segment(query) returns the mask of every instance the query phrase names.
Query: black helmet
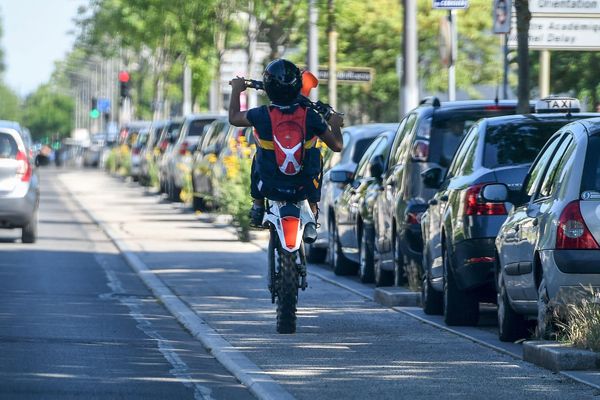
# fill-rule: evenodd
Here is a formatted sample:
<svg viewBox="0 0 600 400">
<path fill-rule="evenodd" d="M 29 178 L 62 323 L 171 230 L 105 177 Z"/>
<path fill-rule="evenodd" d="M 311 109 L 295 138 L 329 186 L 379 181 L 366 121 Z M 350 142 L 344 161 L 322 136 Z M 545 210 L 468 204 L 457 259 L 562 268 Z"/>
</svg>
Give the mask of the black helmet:
<svg viewBox="0 0 600 400">
<path fill-rule="evenodd" d="M 269 98 L 274 104 L 287 105 L 296 100 L 302 87 L 302 80 L 301 73 L 298 67 L 291 62 L 284 59 L 276 59 L 268 64 L 263 74 L 264 88 Z"/>
</svg>

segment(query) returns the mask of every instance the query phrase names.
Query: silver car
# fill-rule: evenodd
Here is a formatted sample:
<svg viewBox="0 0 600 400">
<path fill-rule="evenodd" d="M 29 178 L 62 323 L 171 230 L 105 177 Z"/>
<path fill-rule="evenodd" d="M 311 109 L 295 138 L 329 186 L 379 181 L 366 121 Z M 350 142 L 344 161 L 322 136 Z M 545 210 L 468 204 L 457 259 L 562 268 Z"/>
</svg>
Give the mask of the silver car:
<svg viewBox="0 0 600 400">
<path fill-rule="evenodd" d="M 568 124 L 551 137 L 532 165 L 525 179 L 522 191 L 512 199 L 508 197 L 506 185 L 498 184 L 483 186 L 482 197 L 496 202 L 511 201 L 514 205 L 496 240 L 497 256 L 497 274 L 499 335 L 501 340 L 510 341 L 527 336 L 527 321 L 537 321 L 537 332 L 539 337 L 548 337 L 552 330 L 552 310 L 559 313 L 589 286 L 600 288 L 600 208 L 600 118 L 592 118 Z"/>
<path fill-rule="evenodd" d="M 28 134 L 16 122 L 0 121 L 0 228 L 10 229 L 21 228 L 22 232 L 21 238 L 23 243 L 34 243 L 37 238 L 37 233 L 39 197 L 39 187 L 38 176 L 35 170 L 30 150 L 30 142 Z"/>
</svg>

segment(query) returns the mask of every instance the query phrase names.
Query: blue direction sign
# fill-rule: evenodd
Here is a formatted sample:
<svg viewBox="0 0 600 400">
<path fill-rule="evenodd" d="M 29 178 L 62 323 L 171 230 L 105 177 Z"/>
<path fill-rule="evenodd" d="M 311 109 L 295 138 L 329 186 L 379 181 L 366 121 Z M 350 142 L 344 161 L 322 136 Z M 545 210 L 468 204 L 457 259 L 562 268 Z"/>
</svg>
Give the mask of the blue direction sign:
<svg viewBox="0 0 600 400">
<path fill-rule="evenodd" d="M 436 9 L 449 9 L 447 10 L 456 9 L 467 9 L 469 6 L 468 0 L 433 0 L 433 8 Z"/>
<path fill-rule="evenodd" d="M 98 111 L 103 113 L 107 113 L 110 112 L 111 104 L 110 99 L 106 98 L 99 98 L 97 103 Z"/>
</svg>

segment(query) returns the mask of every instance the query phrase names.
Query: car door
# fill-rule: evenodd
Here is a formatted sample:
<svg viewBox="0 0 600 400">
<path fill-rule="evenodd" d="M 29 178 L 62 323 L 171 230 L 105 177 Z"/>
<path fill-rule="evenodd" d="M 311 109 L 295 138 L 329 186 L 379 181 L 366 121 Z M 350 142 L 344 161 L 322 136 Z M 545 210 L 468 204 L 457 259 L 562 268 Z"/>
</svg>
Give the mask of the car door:
<svg viewBox="0 0 600 400">
<path fill-rule="evenodd" d="M 376 231 L 377 235 L 376 239 L 378 252 L 380 257 L 385 253 L 390 252 L 391 248 L 393 221 L 397 193 L 400 189 L 402 174 L 404 166 L 402 157 L 405 149 L 409 144 L 407 140 L 410 138 L 410 134 L 415 125 L 418 115 L 414 113 L 408 116 L 400 125 L 399 129 L 392 147 L 389 166 L 384 177 L 382 187 L 383 191 L 378 201 L 378 222 Z"/>
<path fill-rule="evenodd" d="M 527 259 L 531 260 L 531 256 L 527 256 L 529 247 L 523 234 L 523 228 L 526 232 L 533 223 L 534 215 L 537 205 L 532 205 L 532 200 L 537 192 L 545 173 L 547 167 L 551 160 L 553 155 L 560 143 L 562 136 L 554 135 L 549 141 L 542 150 L 532 165 L 525 179 L 520 198 L 518 202 L 510 213 L 501 230 L 499 248 L 501 260 L 501 264 L 503 268 L 509 267 Z"/>
<path fill-rule="evenodd" d="M 383 139 L 377 138 L 366 151 L 359 162 L 355 176 L 353 181 L 345 187 L 336 204 L 336 214 L 338 231 L 341 247 L 350 249 L 357 248 L 355 237 L 355 233 L 356 217 L 358 213 L 358 202 L 359 192 L 365 183 L 367 175 L 370 157 L 377 145 Z"/>
</svg>

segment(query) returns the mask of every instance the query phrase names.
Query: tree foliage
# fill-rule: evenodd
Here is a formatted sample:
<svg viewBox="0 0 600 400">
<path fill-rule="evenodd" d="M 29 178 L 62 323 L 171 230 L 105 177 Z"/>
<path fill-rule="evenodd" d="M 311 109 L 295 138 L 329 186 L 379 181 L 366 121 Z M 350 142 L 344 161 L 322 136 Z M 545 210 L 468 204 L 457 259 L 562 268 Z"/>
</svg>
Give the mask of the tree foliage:
<svg viewBox="0 0 600 400">
<path fill-rule="evenodd" d="M 55 136 L 64 137 L 68 136 L 73 128 L 74 102 L 71 96 L 59 93 L 53 89 L 51 85 L 47 84 L 41 86 L 33 93 L 25 99 L 23 119 L 24 125 L 28 127 L 32 133 L 33 137 L 39 139 L 48 136 Z"/>
</svg>

